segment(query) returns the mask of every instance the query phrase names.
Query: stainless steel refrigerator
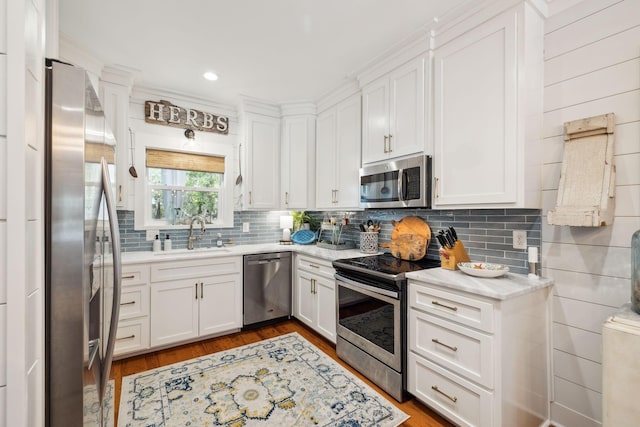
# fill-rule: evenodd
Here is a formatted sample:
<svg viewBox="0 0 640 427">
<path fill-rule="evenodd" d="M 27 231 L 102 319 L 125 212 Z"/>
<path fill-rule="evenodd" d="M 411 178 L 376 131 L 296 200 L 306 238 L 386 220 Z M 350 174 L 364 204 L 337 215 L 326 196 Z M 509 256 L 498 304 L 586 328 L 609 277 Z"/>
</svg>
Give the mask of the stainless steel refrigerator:
<svg viewBox="0 0 640 427">
<path fill-rule="evenodd" d="M 46 363 L 45 404 L 47 427 L 100 426 L 113 425 L 113 386 L 109 381 L 119 311 L 121 274 L 119 233 L 113 193 L 115 172 L 115 141 L 107 124 L 97 96 L 84 69 L 52 60 L 46 60 L 45 143 L 45 201 Z"/>
</svg>

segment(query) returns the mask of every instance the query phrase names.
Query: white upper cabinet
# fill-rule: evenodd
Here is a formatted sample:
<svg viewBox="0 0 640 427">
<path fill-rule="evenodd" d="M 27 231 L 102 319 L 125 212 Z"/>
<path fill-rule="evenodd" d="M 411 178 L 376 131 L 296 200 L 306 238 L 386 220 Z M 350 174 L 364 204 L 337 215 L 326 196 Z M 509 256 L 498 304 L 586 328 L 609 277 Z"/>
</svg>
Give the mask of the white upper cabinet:
<svg viewBox="0 0 640 427">
<path fill-rule="evenodd" d="M 243 133 L 242 148 L 245 159 L 242 170 L 243 174 L 243 208 L 247 210 L 280 210 L 280 134 L 281 122 L 279 116 L 279 108 L 273 107 L 277 115 L 267 115 L 259 113 L 245 111 L 241 115 Z"/>
<path fill-rule="evenodd" d="M 132 163 L 131 136 L 129 129 L 129 107 L 132 78 L 129 73 L 113 68 L 105 68 L 100 79 L 101 101 L 106 121 L 109 125 L 116 141 L 116 208 L 126 210 L 134 210 L 134 179 L 128 171 Z"/>
<path fill-rule="evenodd" d="M 361 100 L 359 92 L 320 113 L 317 120 L 316 171 L 316 208 L 332 210 L 351 209 L 359 209 L 359 177 L 361 138 Z"/>
<path fill-rule="evenodd" d="M 293 209 L 298 210 L 306 210 L 315 208 L 315 143 L 316 139 L 315 130 L 315 106 L 306 106 L 302 115 L 299 107 L 289 116 L 290 107 L 283 106 L 281 156 L 281 176 L 280 205 L 283 210 Z"/>
<path fill-rule="evenodd" d="M 425 109 L 427 69 L 428 56 L 424 53 L 363 87 L 362 92 L 362 163 L 367 164 L 412 154 L 424 152 L 425 148 L 425 126 L 426 120 Z"/>
<path fill-rule="evenodd" d="M 543 79 L 543 18 L 527 3 L 523 3 L 478 25 L 465 21 L 457 25 L 464 28 L 452 38 L 457 28 L 449 29 L 440 39 L 437 32 L 434 41 L 434 177 L 433 208 L 477 207 L 540 208 L 541 162 L 540 157 Z"/>
</svg>

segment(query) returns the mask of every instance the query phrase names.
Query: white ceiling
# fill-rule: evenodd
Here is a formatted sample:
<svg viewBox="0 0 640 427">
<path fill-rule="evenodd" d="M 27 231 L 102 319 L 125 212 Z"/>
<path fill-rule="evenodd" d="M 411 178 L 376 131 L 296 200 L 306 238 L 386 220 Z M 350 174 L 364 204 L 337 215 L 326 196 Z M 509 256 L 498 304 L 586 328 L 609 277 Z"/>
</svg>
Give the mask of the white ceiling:
<svg viewBox="0 0 640 427">
<path fill-rule="evenodd" d="M 104 65 L 121 66 L 136 70 L 134 84 L 193 95 L 219 103 L 235 105 L 239 94 L 275 102 L 314 101 L 348 81 L 367 64 L 446 13 L 469 0 L 132 0 L 59 0 L 59 29 L 65 39 L 88 52 Z M 205 81 L 202 76 L 205 71 L 214 71 L 220 76 L 217 82 Z"/>
</svg>

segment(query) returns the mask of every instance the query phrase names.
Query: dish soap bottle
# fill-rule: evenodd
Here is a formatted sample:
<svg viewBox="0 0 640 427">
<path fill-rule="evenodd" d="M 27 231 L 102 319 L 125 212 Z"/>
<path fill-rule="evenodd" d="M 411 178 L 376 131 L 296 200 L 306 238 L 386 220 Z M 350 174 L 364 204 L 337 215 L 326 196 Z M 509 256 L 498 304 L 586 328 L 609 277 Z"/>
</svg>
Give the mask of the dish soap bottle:
<svg viewBox="0 0 640 427">
<path fill-rule="evenodd" d="M 167 233 L 164 243 L 164 251 L 170 251 L 172 248 L 172 242 L 169 235 Z"/>
<path fill-rule="evenodd" d="M 221 233 L 217 233 L 217 237 L 216 246 L 218 247 L 222 247 L 223 245 L 223 243 Z"/>
<path fill-rule="evenodd" d="M 161 243 L 159 239 L 159 235 L 157 234 L 155 235 L 155 239 L 153 242 L 153 246 L 152 248 L 153 252 L 157 252 L 160 251 L 161 247 Z"/>
</svg>

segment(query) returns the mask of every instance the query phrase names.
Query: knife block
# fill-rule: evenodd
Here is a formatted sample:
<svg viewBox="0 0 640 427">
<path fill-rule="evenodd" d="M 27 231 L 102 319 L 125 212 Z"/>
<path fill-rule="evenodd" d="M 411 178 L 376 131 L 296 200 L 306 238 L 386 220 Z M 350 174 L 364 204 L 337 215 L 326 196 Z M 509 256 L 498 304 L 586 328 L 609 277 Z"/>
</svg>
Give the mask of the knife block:
<svg viewBox="0 0 640 427">
<path fill-rule="evenodd" d="M 441 257 L 441 267 L 445 269 L 454 270 L 458 270 L 457 264 L 460 262 L 471 262 L 465 248 L 461 241 L 457 240 L 452 248 L 441 248 L 439 252 Z"/>
</svg>

